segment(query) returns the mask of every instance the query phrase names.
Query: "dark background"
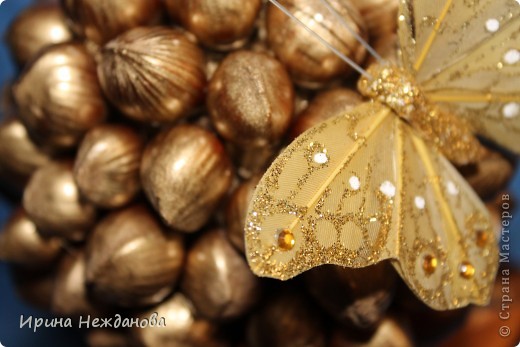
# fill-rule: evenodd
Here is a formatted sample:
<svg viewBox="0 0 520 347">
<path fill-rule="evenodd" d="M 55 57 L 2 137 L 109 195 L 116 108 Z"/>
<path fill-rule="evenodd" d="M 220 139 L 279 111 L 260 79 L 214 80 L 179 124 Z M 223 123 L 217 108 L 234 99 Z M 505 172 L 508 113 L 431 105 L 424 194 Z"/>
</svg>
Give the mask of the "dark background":
<svg viewBox="0 0 520 347">
<path fill-rule="evenodd" d="M 74 328 L 41 328 L 34 332 L 26 327 L 19 329 L 20 316 L 49 317 L 46 313 L 27 306 L 19 300 L 12 286 L 8 266 L 0 261 L 0 343 L 7 347 L 38 347 L 83 346 L 82 339 Z M 2 86 L 7 81 L 13 79 L 16 73 L 14 65 L 10 57 L 3 39 L 7 28 L 12 19 L 25 7 L 33 1 L 29 0 L 6 0 L 0 7 L 0 36 L 2 40 L 0 44 L 0 82 Z M 511 237 L 511 255 L 516 267 L 520 267 L 520 216 L 520 206 L 513 213 L 513 222 L 510 227 Z M 3 226 L 11 210 L 12 204 L 0 192 L 0 227 Z M 510 185 L 510 189 L 516 197 L 520 198 L 520 169 Z"/>
</svg>

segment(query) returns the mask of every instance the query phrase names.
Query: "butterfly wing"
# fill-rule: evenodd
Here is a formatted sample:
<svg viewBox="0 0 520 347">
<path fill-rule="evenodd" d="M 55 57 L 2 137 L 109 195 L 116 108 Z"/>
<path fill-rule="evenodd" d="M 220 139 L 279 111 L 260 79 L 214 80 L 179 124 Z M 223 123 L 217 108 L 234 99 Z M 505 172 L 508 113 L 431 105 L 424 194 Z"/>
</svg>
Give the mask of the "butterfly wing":
<svg viewBox="0 0 520 347">
<path fill-rule="evenodd" d="M 266 172 L 257 187 L 250 206 L 246 223 L 246 252 L 250 266 L 257 275 L 282 279 L 288 279 L 311 268 L 324 264 L 335 264 L 350 267 L 364 267 L 390 258 L 406 282 L 428 305 L 440 309 L 464 306 L 470 302 L 483 303 L 488 300 L 488 292 L 496 271 L 496 243 L 492 235 L 485 208 L 471 189 L 446 160 L 426 147 L 410 128 L 387 108 L 377 103 L 362 104 L 346 115 L 326 121 L 304 133 L 289 145 Z M 461 278 L 458 270 L 465 260 L 476 270 L 473 278 Z M 475 247 L 473 235 L 478 231 L 489 241 L 480 249 Z M 438 263 L 431 275 L 423 266 L 427 255 Z M 445 186 L 458 191 L 457 196 L 448 196 Z M 452 281 L 454 286 L 445 286 L 446 281 Z"/>
<path fill-rule="evenodd" d="M 430 99 L 447 107 L 470 120 L 476 132 L 516 152 L 520 152 L 520 89 L 518 83 L 520 76 L 520 0 L 445 0 L 441 1 L 419 0 L 402 0 L 400 5 L 399 32 L 403 65 L 415 74 L 416 80 Z"/>
</svg>

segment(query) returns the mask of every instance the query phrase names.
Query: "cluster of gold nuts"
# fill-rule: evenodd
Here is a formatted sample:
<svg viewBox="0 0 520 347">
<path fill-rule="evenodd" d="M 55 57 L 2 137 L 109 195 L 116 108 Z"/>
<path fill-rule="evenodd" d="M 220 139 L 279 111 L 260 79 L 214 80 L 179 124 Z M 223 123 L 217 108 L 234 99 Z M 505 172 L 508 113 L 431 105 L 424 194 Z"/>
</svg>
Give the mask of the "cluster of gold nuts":
<svg viewBox="0 0 520 347">
<path fill-rule="evenodd" d="M 7 41 L 21 72 L 5 90 L 2 105 L 6 116 L 0 126 L 0 173 L 2 189 L 21 203 L 0 234 L 0 259 L 11 262 L 14 281 L 22 298 L 61 317 L 114 317 L 115 313 L 134 318 L 148 317 L 155 312 L 166 320 L 166 327 L 89 329 L 85 331 L 89 346 L 278 347 L 409 346 L 452 329 L 468 311 L 436 313 L 419 303 L 402 285 L 387 263 L 358 271 L 325 265 L 288 282 L 259 279 L 249 270 L 244 254 L 243 226 L 248 202 L 261 174 L 284 145 L 310 127 L 327 118 L 344 113 L 363 100 L 353 88 L 357 77 L 350 67 L 274 6 L 259 0 L 61 0 L 59 4 L 49 1 L 28 8 L 10 24 Z M 397 0 L 328 0 L 340 16 L 327 15 L 316 21 L 315 13 L 329 13 L 320 0 L 286 0 L 281 3 L 342 52 L 364 66 L 370 62 L 364 49 L 339 22 L 339 16 L 388 58 L 394 54 Z M 492 197 L 512 175 L 512 163 L 491 150 L 484 162 L 462 169 L 481 196 Z M 427 317 L 431 324 L 420 323 L 418 316 Z"/>
</svg>

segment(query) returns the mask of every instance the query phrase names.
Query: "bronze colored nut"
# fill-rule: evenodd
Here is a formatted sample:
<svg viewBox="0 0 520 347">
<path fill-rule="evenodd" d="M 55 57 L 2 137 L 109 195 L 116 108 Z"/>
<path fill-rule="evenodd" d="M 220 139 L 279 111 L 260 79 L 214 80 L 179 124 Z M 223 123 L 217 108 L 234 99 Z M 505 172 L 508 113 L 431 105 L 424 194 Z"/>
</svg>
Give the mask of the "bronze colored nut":
<svg viewBox="0 0 520 347">
<path fill-rule="evenodd" d="M 374 328 L 382 319 L 392 301 L 395 291 L 397 276 L 388 262 L 382 262 L 365 268 L 355 269 L 345 268 L 334 265 L 321 266 L 306 272 L 304 276 L 309 291 L 322 307 L 338 321 L 348 326 L 366 330 Z"/>
<path fill-rule="evenodd" d="M 14 86 L 13 91 L 20 117 L 32 136 L 46 144 L 61 148 L 70 148 L 76 146 L 87 131 L 104 120 L 107 112 L 105 102 L 98 82 L 95 63 L 83 45 L 72 43 L 51 46 L 45 50 L 30 64 Z"/>
<path fill-rule="evenodd" d="M 323 323 L 324 318 L 320 313 L 313 305 L 311 299 L 302 295 L 300 291 L 295 288 L 292 290 L 277 290 L 273 296 L 267 297 L 264 303 L 253 313 L 246 326 L 246 338 L 248 347 L 302 347 L 307 346 L 318 347 L 322 347 L 326 346 L 325 330 Z"/>
<path fill-rule="evenodd" d="M 285 64 L 295 83 L 304 87 L 317 88 L 339 77 L 343 77 L 352 72 L 352 68 L 345 63 L 328 48 L 312 35 L 300 24 L 290 18 L 273 5 L 269 4 L 267 10 L 267 40 L 271 48 L 280 60 Z M 281 3 L 300 20 L 342 53 L 359 64 L 365 59 L 365 49 L 339 20 L 336 16 L 329 11 L 321 0 L 288 0 Z M 329 0 L 329 4 L 335 9 L 343 20 L 360 36 L 366 39 L 367 35 L 362 18 L 357 9 L 347 0 Z M 317 17 L 316 14 L 323 14 Z"/>
<path fill-rule="evenodd" d="M 260 10 L 262 2 L 261 0 L 251 0 L 247 1 L 235 0 L 166 0 L 166 5 L 172 17 L 178 20 L 205 45 L 214 48 L 225 50 L 232 49 L 236 49 L 244 45 L 253 30 L 257 16 Z"/>
<path fill-rule="evenodd" d="M 0 124 L 0 170 L 6 172 L 19 179 L 22 183 L 26 183 L 32 174 L 39 168 L 50 162 L 50 155 L 44 151 L 30 139 L 25 126 L 17 118 L 11 118 L 4 121 Z"/>
<path fill-rule="evenodd" d="M 32 268 L 38 268 L 47 267 L 55 261 L 61 253 L 62 241 L 57 238 L 45 238 L 38 233 L 36 225 L 30 220 L 24 210 L 20 208 L 13 213 L 0 234 L 0 259 L 27 267 Z"/>
<path fill-rule="evenodd" d="M 217 205 L 229 189 L 232 179 L 232 168 L 227 155 L 220 141 L 210 132 L 197 126 L 187 125 L 181 125 L 163 131 L 153 140 L 149 143 L 144 153 L 141 168 L 141 175 L 143 188 L 149 200 L 167 224 L 175 229 L 185 232 L 194 232 L 201 228 L 212 214 Z"/>
<path fill-rule="evenodd" d="M 101 52 L 100 61 L 98 72 L 102 86 L 108 98 L 115 105 L 127 116 L 140 121 L 152 123 L 157 122 L 172 122 L 191 113 L 203 98 L 206 85 L 205 66 L 205 60 L 202 50 L 193 43 L 186 34 L 178 30 L 165 27 L 140 27 L 128 31 L 106 44 Z"/>
<path fill-rule="evenodd" d="M 251 272 L 245 260 L 231 245 L 226 238 L 223 230 L 213 230 L 200 237 L 189 251 L 184 275 L 181 285 L 182 290 L 192 301 L 200 315 L 214 320 L 224 320 L 238 317 L 246 313 L 256 302 L 259 296 L 259 280 Z"/>
<path fill-rule="evenodd" d="M 156 304 L 160 302 L 171 293 L 181 272 L 184 259 L 184 246 L 180 235 L 167 231 L 146 207 L 138 205 L 134 205 L 108 215 L 97 225 L 87 243 L 86 276 L 88 285 L 95 297 L 105 302 L 124 307 L 139 307 Z"/>
<path fill-rule="evenodd" d="M 143 139 L 131 128 L 119 125 L 112 125 L 104 124 L 89 131 L 81 143 L 76 159 L 74 169 L 74 178 L 80 190 L 85 197 L 97 205 L 104 208 L 115 208 L 124 206 L 131 201 L 140 190 L 140 182 L 139 171 L 144 144 Z"/>
<path fill-rule="evenodd" d="M 72 163 L 66 162 L 51 162 L 36 171 L 29 181 L 23 197 L 23 205 L 29 217 L 36 225 L 42 234 L 48 236 L 58 236 L 73 241 L 83 241 L 89 229 L 94 225 L 96 218 L 96 210 L 93 205 L 83 200 L 73 178 Z"/>
<path fill-rule="evenodd" d="M 227 56 L 216 71 L 210 83 L 207 103 L 212 120 L 218 132 L 225 138 L 235 143 L 259 147 L 272 146 L 277 144 L 286 131 L 290 123 L 294 105 L 294 92 L 292 83 L 283 65 L 276 60 L 262 53 L 256 53 L 248 51 L 239 51 Z"/>
<path fill-rule="evenodd" d="M 226 213 L 227 236 L 231 243 L 239 250 L 243 253 L 245 252 L 245 246 L 244 235 L 245 223 L 247 215 L 247 210 L 254 191 L 260 179 L 260 176 L 255 176 L 243 183 L 233 192 L 227 206 Z"/>
<path fill-rule="evenodd" d="M 70 19 L 69 23 L 75 33 L 92 41 L 98 44 L 103 44 L 120 34 L 135 27 L 154 24 L 158 23 L 161 18 L 162 5 L 160 0 L 61 0 L 62 6 L 66 14 Z"/>
<path fill-rule="evenodd" d="M 12 55 L 20 66 L 24 66 L 29 61 L 36 56 L 36 54 L 44 48 L 54 44 L 67 42 L 72 40 L 73 36 L 67 25 L 65 16 L 60 8 L 57 4 L 37 4 L 29 7 L 22 12 L 12 23 L 9 27 L 7 33 L 7 42 Z"/>
<path fill-rule="evenodd" d="M 311 101 L 309 105 L 298 117 L 296 121 L 293 125 L 290 132 L 290 137 L 294 139 L 305 131 L 326 120 L 327 119 L 343 115 L 349 112 L 363 101 L 362 96 L 357 92 L 351 89 L 345 88 L 336 88 L 321 92 Z"/>
<path fill-rule="evenodd" d="M 132 329 L 132 334 L 140 345 L 147 347 L 228 347 L 232 345 L 219 335 L 219 330 L 215 324 L 207 320 L 200 318 L 193 305 L 182 293 L 176 293 L 164 302 L 148 310 L 137 315 L 138 319 L 148 319 L 155 313 L 157 314 L 156 325 L 143 328 L 136 328 Z M 159 326 L 163 317 L 166 326 Z"/>
</svg>

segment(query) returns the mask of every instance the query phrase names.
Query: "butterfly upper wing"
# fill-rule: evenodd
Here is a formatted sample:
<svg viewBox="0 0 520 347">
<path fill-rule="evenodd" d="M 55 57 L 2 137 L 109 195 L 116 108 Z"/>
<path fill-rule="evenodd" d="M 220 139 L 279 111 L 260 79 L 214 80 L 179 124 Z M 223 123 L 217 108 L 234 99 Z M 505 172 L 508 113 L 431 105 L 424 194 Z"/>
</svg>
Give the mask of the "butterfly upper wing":
<svg viewBox="0 0 520 347">
<path fill-rule="evenodd" d="M 328 263 L 351 267 L 364 267 L 390 258 L 406 282 L 428 305 L 440 309 L 464 306 L 470 302 L 483 303 L 488 300 L 488 292 L 496 271 L 496 243 L 491 232 L 485 208 L 467 184 L 450 164 L 437 153 L 427 148 L 423 141 L 414 134 L 412 129 L 387 108 L 377 103 L 369 103 L 360 106 L 343 116 L 326 121 L 304 133 L 289 145 L 266 172 L 256 189 L 248 213 L 246 224 L 246 252 L 251 269 L 258 275 L 283 279 L 287 279 L 316 266 Z M 433 275 L 427 275 L 422 268 L 426 253 L 437 257 L 439 263 Z M 461 261 L 469 261 L 476 269 L 474 278 L 466 279 L 459 276 Z M 294 241 L 292 248 L 281 246 L 279 234 L 287 229 Z M 489 242 L 477 249 L 473 241 L 477 226 Z M 449 183 L 450 188 L 456 187 L 458 194 L 450 197 L 446 192 Z M 444 285 L 449 280 L 452 286 Z"/>
<path fill-rule="evenodd" d="M 520 75 L 520 62 L 517 57 L 520 53 L 520 0 L 445 0 L 441 1 L 419 0 L 402 0 L 400 5 L 399 32 L 403 65 L 415 74 L 416 80 L 431 100 L 439 103 L 468 118 L 474 127 L 476 132 L 516 152 L 520 152 L 520 89 L 518 82 Z"/>
</svg>

